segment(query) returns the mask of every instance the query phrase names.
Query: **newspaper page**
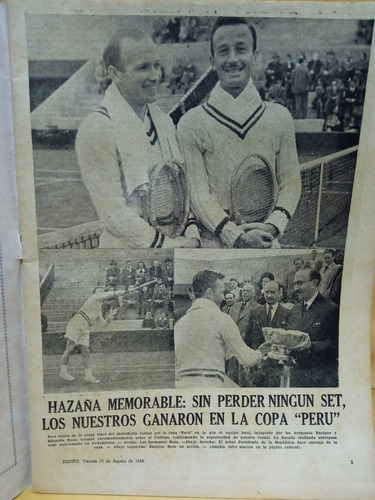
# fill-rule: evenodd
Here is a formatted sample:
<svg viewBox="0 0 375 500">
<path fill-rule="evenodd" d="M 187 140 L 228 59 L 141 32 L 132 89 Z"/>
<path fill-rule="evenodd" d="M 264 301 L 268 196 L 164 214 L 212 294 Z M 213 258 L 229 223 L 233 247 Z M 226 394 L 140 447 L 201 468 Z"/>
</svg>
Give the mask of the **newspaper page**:
<svg viewBox="0 0 375 500">
<path fill-rule="evenodd" d="M 352 499 L 374 497 L 374 447 L 371 417 L 370 362 L 370 316 L 373 278 L 374 234 L 372 227 L 374 63 L 372 49 L 374 7 L 371 3 L 245 2 L 16 1 L 9 2 L 9 14 L 17 165 L 24 260 L 25 308 L 31 425 L 33 489 L 42 492 L 176 496 Z"/>
<path fill-rule="evenodd" d="M 0 376 L 1 380 L 0 391 L 0 437 L 2 449 L 0 456 L 0 498 L 6 500 L 13 497 L 31 484 L 29 440 L 29 428 L 27 412 L 27 390 L 24 339 L 22 317 L 22 292 L 21 271 L 22 255 L 19 235 L 16 180 L 12 131 L 13 123 L 12 116 L 10 70 L 6 10 L 5 4 L 0 2 L 0 48 L 2 56 L 0 62 L 0 99 L 3 118 L 0 122 L 0 298 Z"/>
</svg>

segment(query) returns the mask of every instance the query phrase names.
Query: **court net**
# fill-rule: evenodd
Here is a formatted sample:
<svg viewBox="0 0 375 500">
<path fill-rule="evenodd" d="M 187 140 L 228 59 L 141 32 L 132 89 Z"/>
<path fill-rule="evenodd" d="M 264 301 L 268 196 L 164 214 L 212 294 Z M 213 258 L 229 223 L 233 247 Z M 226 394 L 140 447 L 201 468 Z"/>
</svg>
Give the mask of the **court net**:
<svg viewBox="0 0 375 500">
<path fill-rule="evenodd" d="M 358 146 L 357 146 L 305 163 L 301 165 L 302 193 L 297 209 L 285 233 L 280 242 L 283 247 L 297 247 L 324 246 L 327 239 L 334 247 L 344 247 L 355 171 Z M 103 227 L 99 220 L 39 235 L 38 243 L 40 249 L 91 249 L 99 246 L 99 240 Z"/>
</svg>

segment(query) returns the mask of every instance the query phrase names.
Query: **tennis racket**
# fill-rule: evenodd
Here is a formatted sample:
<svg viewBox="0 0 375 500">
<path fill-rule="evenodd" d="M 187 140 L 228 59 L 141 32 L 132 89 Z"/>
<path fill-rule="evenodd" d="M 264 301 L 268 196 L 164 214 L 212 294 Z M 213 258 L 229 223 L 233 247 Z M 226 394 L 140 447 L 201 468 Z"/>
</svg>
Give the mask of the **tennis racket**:
<svg viewBox="0 0 375 500">
<path fill-rule="evenodd" d="M 185 228 L 189 212 L 189 202 L 188 189 L 185 175 L 182 168 L 176 161 L 158 165 L 151 172 L 150 179 L 149 194 L 146 201 L 146 211 L 148 220 L 151 225 L 166 236 L 173 238 L 182 234 Z"/>
<path fill-rule="evenodd" d="M 246 157 L 234 171 L 232 175 L 230 189 L 231 207 L 230 214 L 232 219 L 238 224 L 260 222 L 264 222 L 274 209 L 276 202 L 277 195 L 275 174 L 267 160 L 260 155 L 253 154 Z"/>
</svg>

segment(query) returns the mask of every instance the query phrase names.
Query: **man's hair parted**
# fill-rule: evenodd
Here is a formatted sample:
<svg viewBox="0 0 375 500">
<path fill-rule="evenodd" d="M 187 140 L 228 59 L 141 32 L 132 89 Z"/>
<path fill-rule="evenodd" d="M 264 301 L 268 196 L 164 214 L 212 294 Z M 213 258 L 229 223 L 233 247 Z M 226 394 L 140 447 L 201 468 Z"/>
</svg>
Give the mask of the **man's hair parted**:
<svg viewBox="0 0 375 500">
<path fill-rule="evenodd" d="M 223 280 L 225 275 L 209 270 L 204 270 L 200 271 L 194 275 L 192 283 L 194 294 L 196 298 L 200 298 L 204 295 L 208 288 L 215 288 L 217 280 Z"/>
<path fill-rule="evenodd" d="M 253 25 L 249 24 L 244 17 L 218 17 L 213 26 L 210 33 L 210 45 L 211 55 L 213 56 L 214 52 L 213 47 L 213 39 L 214 35 L 218 28 L 223 26 L 240 25 L 246 25 L 249 29 L 251 33 L 253 41 L 253 52 L 255 52 L 257 47 L 257 38 L 256 31 Z"/>
<path fill-rule="evenodd" d="M 305 266 L 304 269 L 309 271 L 309 280 L 317 280 L 317 285 L 318 287 L 321 281 L 321 276 L 319 272 L 315 269 L 309 266 Z"/>
<path fill-rule="evenodd" d="M 104 51 L 103 56 L 103 61 L 106 68 L 108 69 L 109 66 L 113 66 L 121 71 L 126 69 L 121 67 L 121 41 L 124 39 L 142 40 L 147 39 L 151 40 L 150 36 L 146 33 L 138 29 L 132 28 L 121 28 L 116 31 L 111 37 Z"/>
</svg>

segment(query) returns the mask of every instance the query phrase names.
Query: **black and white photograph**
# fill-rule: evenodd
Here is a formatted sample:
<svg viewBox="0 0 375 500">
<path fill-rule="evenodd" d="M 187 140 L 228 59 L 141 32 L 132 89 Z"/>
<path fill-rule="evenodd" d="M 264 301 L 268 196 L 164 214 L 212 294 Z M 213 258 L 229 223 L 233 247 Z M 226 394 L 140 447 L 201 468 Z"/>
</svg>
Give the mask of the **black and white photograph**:
<svg viewBox="0 0 375 500">
<path fill-rule="evenodd" d="M 253 255 L 249 250 L 240 252 L 222 251 L 214 257 L 209 249 L 194 252 L 175 251 L 176 279 L 175 286 L 176 310 L 182 311 L 174 331 L 176 362 L 176 388 L 277 387 L 338 387 L 339 308 L 343 267 L 343 253 L 341 249 L 327 249 L 322 252 L 284 251 Z"/>
<path fill-rule="evenodd" d="M 28 14 L 26 23 L 37 220 L 40 248 L 197 248 L 268 248 L 345 247 L 345 242 L 365 95 L 373 21 L 356 19 L 250 18 L 183 16 L 76 16 Z"/>
<path fill-rule="evenodd" d="M 373 145 L 375 76 L 373 31 L 375 6 L 362 2 L 322 2 L 166 0 L 7 0 L 9 32 L 14 139 L 21 254 L 14 257 L 22 271 L 24 323 L 34 490 L 46 493 L 127 495 L 204 498 L 272 498 L 344 500 L 373 498 L 374 489 L 370 386 L 370 340 L 375 234 L 371 229 L 374 207 Z"/>
<path fill-rule="evenodd" d="M 41 252 L 40 259 L 41 322 L 43 358 L 44 393 L 71 393 L 78 392 L 174 388 L 173 316 L 174 312 L 174 281 L 173 254 L 171 250 L 143 250 L 122 252 L 117 250 L 98 250 L 94 251 L 52 250 Z"/>
</svg>

